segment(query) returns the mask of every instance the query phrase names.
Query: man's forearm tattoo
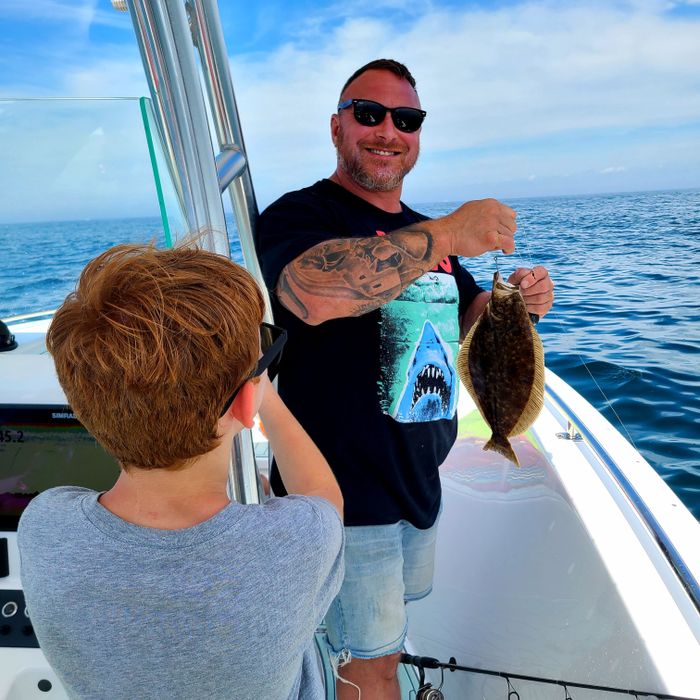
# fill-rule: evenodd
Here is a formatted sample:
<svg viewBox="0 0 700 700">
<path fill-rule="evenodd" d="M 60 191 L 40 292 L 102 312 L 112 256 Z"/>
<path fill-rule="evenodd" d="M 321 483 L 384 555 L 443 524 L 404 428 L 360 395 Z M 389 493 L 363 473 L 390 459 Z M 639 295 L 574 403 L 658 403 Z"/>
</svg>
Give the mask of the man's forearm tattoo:
<svg viewBox="0 0 700 700">
<path fill-rule="evenodd" d="M 346 315 L 358 316 L 380 306 L 396 297 L 404 288 L 431 268 L 433 242 L 432 235 L 417 223 L 384 236 L 369 238 L 336 239 L 316 245 L 287 266 L 280 277 L 277 292 L 281 302 L 302 318 L 308 317 L 308 310 L 301 298 L 305 295 L 357 301 Z"/>
</svg>

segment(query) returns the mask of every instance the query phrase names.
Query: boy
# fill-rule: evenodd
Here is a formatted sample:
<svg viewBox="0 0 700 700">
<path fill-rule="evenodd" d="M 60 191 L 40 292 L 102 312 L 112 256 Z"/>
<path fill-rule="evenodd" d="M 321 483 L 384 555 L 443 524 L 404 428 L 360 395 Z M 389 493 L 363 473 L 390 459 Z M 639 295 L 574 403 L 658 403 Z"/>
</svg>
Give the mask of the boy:
<svg viewBox="0 0 700 700">
<path fill-rule="evenodd" d="M 186 248 L 159 250 L 151 246 L 121 245 L 104 253 L 87 265 L 76 288 L 55 315 L 46 339 L 59 379 L 74 413 L 122 467 L 114 487 L 103 494 L 75 487 L 54 488 L 36 497 L 22 516 L 18 536 L 28 610 L 42 649 L 72 698 L 180 698 L 323 698 L 318 666 L 313 649 L 313 633 L 341 584 L 343 571 L 342 497 L 328 464 L 272 388 L 266 370 L 274 370 L 285 332 L 263 323 L 263 299 L 252 276 L 223 256 Z M 268 500 L 263 506 L 230 503 L 227 484 L 232 439 L 244 427 L 250 427 L 258 410 L 289 493 L 299 495 Z"/>
</svg>

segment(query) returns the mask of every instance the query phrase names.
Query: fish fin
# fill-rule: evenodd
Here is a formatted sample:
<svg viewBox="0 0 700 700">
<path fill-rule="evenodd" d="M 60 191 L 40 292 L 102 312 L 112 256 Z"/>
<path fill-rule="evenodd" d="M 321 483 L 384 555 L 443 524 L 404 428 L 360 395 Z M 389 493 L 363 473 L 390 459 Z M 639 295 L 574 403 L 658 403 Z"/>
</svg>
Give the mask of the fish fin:
<svg viewBox="0 0 700 700">
<path fill-rule="evenodd" d="M 480 398 L 473 384 L 471 373 L 469 366 L 469 351 L 473 335 L 478 324 L 478 320 L 472 327 L 463 341 L 459 350 L 455 364 L 458 375 L 463 385 L 467 390 L 484 421 L 489 426 L 489 422 L 481 404 Z"/>
<path fill-rule="evenodd" d="M 471 342 L 477 322 L 472 327 L 463 341 L 458 352 L 456 363 L 456 367 L 458 375 L 462 383 L 468 391 L 470 395 L 477 405 L 479 405 L 478 398 L 471 379 L 471 374 L 469 368 L 469 350 Z"/>
<path fill-rule="evenodd" d="M 533 325 L 531 328 L 533 344 L 534 359 L 532 383 L 528 400 L 516 424 L 509 433 L 508 437 L 512 437 L 523 433 L 530 428 L 540 414 L 544 404 L 545 371 L 544 368 L 544 350 L 541 340 Z"/>
<path fill-rule="evenodd" d="M 520 467 L 520 463 L 507 438 L 494 435 L 492 435 L 489 441 L 484 445 L 483 449 L 497 452 L 508 459 L 518 467 Z"/>
</svg>

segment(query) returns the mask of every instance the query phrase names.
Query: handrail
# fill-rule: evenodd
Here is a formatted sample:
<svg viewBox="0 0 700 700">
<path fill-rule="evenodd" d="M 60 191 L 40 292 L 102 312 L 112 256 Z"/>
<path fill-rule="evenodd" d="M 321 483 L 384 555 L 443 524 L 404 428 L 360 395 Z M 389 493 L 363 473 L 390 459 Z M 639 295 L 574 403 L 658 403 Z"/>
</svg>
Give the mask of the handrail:
<svg viewBox="0 0 700 700">
<path fill-rule="evenodd" d="M 596 456 L 607 469 L 636 511 L 640 518 L 652 535 L 686 590 L 695 607 L 700 611 L 700 584 L 688 567 L 681 554 L 644 500 L 619 465 L 593 433 L 566 402 L 551 386 L 547 384 L 546 392 L 569 421 L 574 424 L 584 440 Z"/>
<path fill-rule="evenodd" d="M 36 320 L 46 317 L 52 317 L 55 313 L 56 309 L 46 310 L 47 311 L 32 312 L 14 316 L 4 319 L 8 323 L 14 323 L 19 321 Z"/>
<path fill-rule="evenodd" d="M 230 249 L 218 175 L 201 86 L 192 45 L 192 36 L 183 0 L 126 0 L 134 28 L 155 109 L 156 119 L 181 207 L 190 232 L 202 232 L 198 244 L 209 250 L 230 257 Z M 229 488 L 232 498 L 242 503 L 259 503 L 262 497 L 258 480 L 251 432 L 246 430 L 234 437 L 229 469 Z M 259 280 L 261 275 L 253 247 L 246 252 L 241 234 L 241 243 L 248 267 Z M 245 229 L 253 246 L 247 200 L 243 205 L 242 222 L 238 220 L 239 234 Z M 222 156 L 219 165 L 235 166 L 234 153 Z M 226 141 L 226 146 L 238 146 L 241 158 L 245 156 L 241 139 L 237 143 Z M 228 187 L 243 191 L 240 176 Z M 222 36 L 216 50 L 225 53 Z M 219 20 L 215 8 L 206 15 Z M 220 82 L 207 76 L 206 81 Z"/>
<path fill-rule="evenodd" d="M 190 231 L 201 231 L 205 235 L 202 244 L 210 250 L 230 257 L 228 237 L 204 103 L 192 49 L 189 26 L 182 0 L 127 0 L 155 110 L 157 120 L 167 155 L 173 169 L 174 183 Z"/>
<path fill-rule="evenodd" d="M 240 243 L 246 267 L 258 281 L 266 299 L 266 321 L 273 322 L 267 290 L 262 278 L 255 246 L 254 237 L 258 211 L 230 71 L 229 63 L 216 0 L 187 0 L 187 7 L 191 22 L 192 36 L 199 53 L 201 66 L 219 146 L 222 152 L 233 146 L 244 155 L 246 167 L 228 186 L 237 226 Z"/>
</svg>

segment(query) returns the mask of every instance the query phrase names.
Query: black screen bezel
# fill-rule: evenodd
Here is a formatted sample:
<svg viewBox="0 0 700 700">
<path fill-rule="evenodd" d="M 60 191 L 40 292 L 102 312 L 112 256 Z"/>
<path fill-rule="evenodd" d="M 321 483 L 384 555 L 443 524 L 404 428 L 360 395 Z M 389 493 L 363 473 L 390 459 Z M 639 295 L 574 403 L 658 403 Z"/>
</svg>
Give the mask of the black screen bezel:
<svg viewBox="0 0 700 700">
<path fill-rule="evenodd" d="M 0 426 L 11 424 L 46 425 L 60 427 L 79 428 L 84 430 L 89 436 L 89 432 L 75 416 L 69 406 L 64 404 L 39 405 L 33 404 L 14 404 L 0 403 Z M 8 514 L 0 512 L 0 531 L 16 531 L 21 515 Z M 48 463 L 47 468 L 52 467 Z"/>
</svg>

